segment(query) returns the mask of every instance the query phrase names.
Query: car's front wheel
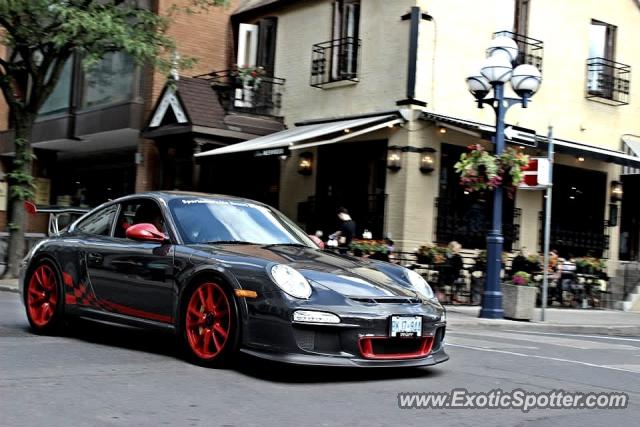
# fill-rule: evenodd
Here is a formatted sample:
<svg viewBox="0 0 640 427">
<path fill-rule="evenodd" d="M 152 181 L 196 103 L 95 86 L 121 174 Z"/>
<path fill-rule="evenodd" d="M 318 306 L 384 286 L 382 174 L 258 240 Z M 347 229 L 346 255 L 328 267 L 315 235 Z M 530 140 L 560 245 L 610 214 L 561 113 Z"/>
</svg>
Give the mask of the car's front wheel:
<svg viewBox="0 0 640 427">
<path fill-rule="evenodd" d="M 27 282 L 24 296 L 25 300 L 26 312 L 28 320 L 33 331 L 39 334 L 47 334 L 55 332 L 63 322 L 63 297 L 61 283 L 57 270 L 51 262 L 47 261 L 41 261 L 33 268 L 27 278 Z"/>
<path fill-rule="evenodd" d="M 237 351 L 238 345 L 238 313 L 235 301 L 227 287 L 212 281 L 204 281 L 193 288 L 186 300 L 182 315 L 182 336 L 184 346 L 190 359 L 199 364 L 207 366 L 218 367 L 224 366 Z"/>
</svg>

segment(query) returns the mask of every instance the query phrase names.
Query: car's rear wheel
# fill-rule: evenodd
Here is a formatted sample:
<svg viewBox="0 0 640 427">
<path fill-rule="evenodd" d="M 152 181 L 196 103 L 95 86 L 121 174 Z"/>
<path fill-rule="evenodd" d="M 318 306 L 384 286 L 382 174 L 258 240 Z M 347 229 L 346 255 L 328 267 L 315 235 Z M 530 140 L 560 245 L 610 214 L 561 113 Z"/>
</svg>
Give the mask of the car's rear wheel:
<svg viewBox="0 0 640 427">
<path fill-rule="evenodd" d="M 182 315 L 182 328 L 183 342 L 190 360 L 202 365 L 220 367 L 226 365 L 237 351 L 238 345 L 237 309 L 235 301 L 227 287 L 212 281 L 204 281 L 193 288 L 186 300 Z"/>
<path fill-rule="evenodd" d="M 48 261 L 42 261 L 35 266 L 28 277 L 24 296 L 27 316 L 28 320 L 33 331 L 40 334 L 47 334 L 55 332 L 62 325 L 63 315 L 63 297 L 61 283 L 57 270 L 53 264 Z"/>
</svg>

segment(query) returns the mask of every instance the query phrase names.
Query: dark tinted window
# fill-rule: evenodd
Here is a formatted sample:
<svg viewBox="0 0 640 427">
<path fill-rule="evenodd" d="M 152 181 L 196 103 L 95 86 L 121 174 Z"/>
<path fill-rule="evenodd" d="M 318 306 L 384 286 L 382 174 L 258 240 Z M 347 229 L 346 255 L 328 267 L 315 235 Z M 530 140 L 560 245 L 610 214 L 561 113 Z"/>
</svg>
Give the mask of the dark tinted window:
<svg viewBox="0 0 640 427">
<path fill-rule="evenodd" d="M 106 236 L 110 235 L 111 229 L 117 210 L 117 205 L 112 205 L 92 214 L 83 220 L 76 226 L 76 230 L 89 234 Z"/>
<path fill-rule="evenodd" d="M 121 204 L 121 208 L 113 237 L 125 238 L 127 229 L 132 225 L 142 223 L 152 223 L 160 232 L 167 233 L 162 212 L 159 206 L 155 201 L 148 199 L 134 199 Z"/>
</svg>

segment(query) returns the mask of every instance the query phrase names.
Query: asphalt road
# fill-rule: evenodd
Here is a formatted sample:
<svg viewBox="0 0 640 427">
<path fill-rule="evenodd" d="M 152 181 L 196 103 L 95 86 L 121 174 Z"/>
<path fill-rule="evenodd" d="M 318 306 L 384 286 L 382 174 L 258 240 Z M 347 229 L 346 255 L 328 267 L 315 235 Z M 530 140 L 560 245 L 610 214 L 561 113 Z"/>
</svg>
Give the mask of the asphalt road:
<svg viewBox="0 0 640 427">
<path fill-rule="evenodd" d="M 451 330 L 446 339 L 451 360 L 436 367 L 404 370 L 338 369 L 289 367 L 241 357 L 235 369 L 217 370 L 193 366 L 180 359 L 169 336 L 91 324 L 81 324 L 62 337 L 42 337 L 31 335 L 17 293 L 0 292 L 0 426 L 298 426 L 417 426 L 440 425 L 544 426 L 637 425 L 640 414 L 640 337 L 618 337 L 563 335 L 483 330 Z M 475 392 L 497 389 L 539 392 L 560 389 L 584 392 L 622 391 L 630 395 L 629 407 L 617 410 L 557 409 L 535 409 L 526 413 L 515 409 L 398 409 L 398 392 L 448 392 L 455 388 L 465 388 Z"/>
</svg>

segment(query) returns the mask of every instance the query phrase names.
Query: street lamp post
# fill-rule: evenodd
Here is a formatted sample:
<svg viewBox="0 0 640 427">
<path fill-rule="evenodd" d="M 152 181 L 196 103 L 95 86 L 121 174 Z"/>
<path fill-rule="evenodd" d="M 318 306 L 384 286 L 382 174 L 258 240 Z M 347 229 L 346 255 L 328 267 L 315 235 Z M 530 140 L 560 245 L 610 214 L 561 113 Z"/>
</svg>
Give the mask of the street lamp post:
<svg viewBox="0 0 640 427">
<path fill-rule="evenodd" d="M 500 155 L 504 152 L 505 140 L 504 132 L 506 111 L 513 105 L 521 104 L 523 108 L 527 108 L 528 100 L 539 88 L 541 81 L 541 72 L 533 66 L 524 64 L 513 68 L 513 64 L 516 60 L 518 55 L 518 46 L 513 40 L 507 37 L 495 37 L 487 51 L 488 56 L 482 65 L 479 73 L 475 73 L 467 78 L 468 89 L 477 100 L 478 108 L 482 108 L 485 104 L 492 107 L 496 116 L 496 131 L 493 139 L 496 155 Z M 500 277 L 503 245 L 504 239 L 502 233 L 502 213 L 503 191 L 499 185 L 494 191 L 492 225 L 487 235 L 487 274 L 480 313 L 480 317 L 496 319 L 503 318 L 502 295 L 500 284 Z M 509 98 L 504 96 L 504 84 L 509 81 L 519 98 Z M 490 98 L 485 98 L 493 88 L 494 97 Z"/>
</svg>

